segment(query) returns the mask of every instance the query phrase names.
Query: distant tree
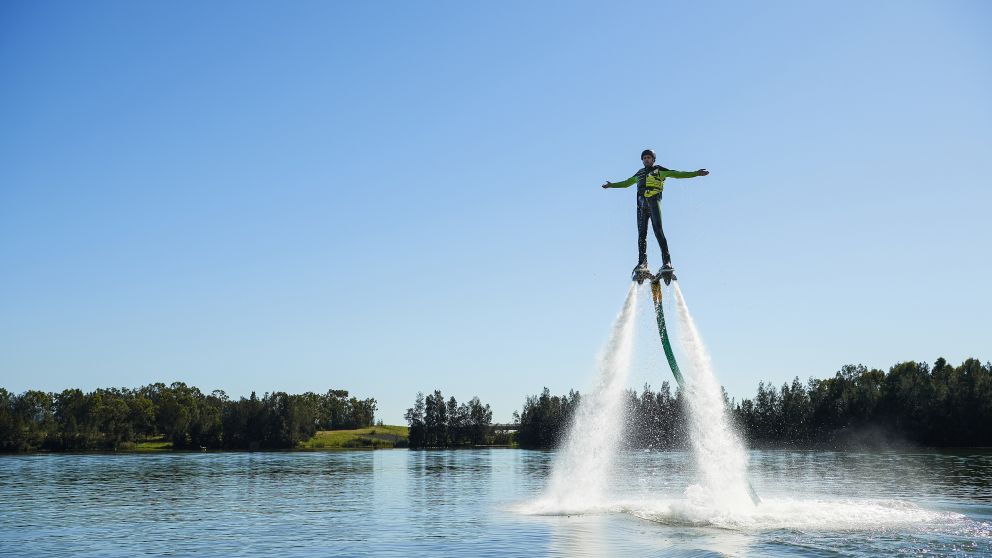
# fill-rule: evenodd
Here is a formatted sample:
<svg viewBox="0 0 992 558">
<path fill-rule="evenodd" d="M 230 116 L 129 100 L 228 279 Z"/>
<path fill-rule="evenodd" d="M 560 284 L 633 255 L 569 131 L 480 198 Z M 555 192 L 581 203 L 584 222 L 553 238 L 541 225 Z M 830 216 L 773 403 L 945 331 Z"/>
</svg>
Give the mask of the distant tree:
<svg viewBox="0 0 992 558">
<path fill-rule="evenodd" d="M 426 436 L 425 413 L 425 404 L 423 392 L 418 392 L 416 398 L 414 406 L 406 410 L 404 417 L 408 424 L 408 443 L 410 448 L 414 449 L 426 447 L 427 442 Z"/>
<path fill-rule="evenodd" d="M 325 399 L 311 392 L 299 396 L 276 391 L 259 399 L 253 391 L 250 398 L 231 401 L 223 391 L 217 390 L 205 396 L 198 388 L 177 381 L 169 385 L 155 383 L 135 389 L 119 388 L 101 388 L 89 393 L 76 389 L 68 389 L 56 394 L 29 391 L 17 396 L 0 387 L 0 451 L 30 451 L 43 448 L 57 450 L 119 449 L 150 436 L 162 435 L 177 448 L 226 448 L 230 449 L 289 448 L 313 436 L 323 417 L 328 425 L 372 425 L 376 408 L 375 399 L 348 398 L 348 391 L 330 390 Z M 334 417 L 321 416 L 322 411 L 330 411 Z"/>
<path fill-rule="evenodd" d="M 195 411 L 189 430 L 190 446 L 195 447 L 218 448 L 223 447 L 224 435 L 224 407 L 230 403 L 224 391 L 216 390 L 209 395 L 200 395 L 196 402 Z"/>
<path fill-rule="evenodd" d="M 468 441 L 465 438 L 465 423 L 467 419 L 461 412 L 465 410 L 464 406 L 460 408 L 454 396 L 450 396 L 445 406 L 447 421 L 448 441 L 447 445 L 456 446 L 462 445 Z"/>
<path fill-rule="evenodd" d="M 469 401 L 463 413 L 466 432 L 469 443 L 476 445 L 481 445 L 486 444 L 491 433 L 492 429 L 492 412 L 488 404 L 483 405 L 476 395 Z"/>
<path fill-rule="evenodd" d="M 914 439 L 927 430 L 927 421 L 931 413 L 931 405 L 934 399 L 933 386 L 927 365 L 910 361 L 898 364 L 891 368 L 884 380 L 880 405 L 881 415 L 895 432 L 910 433 Z"/>
<path fill-rule="evenodd" d="M 290 395 L 284 392 L 276 392 L 267 394 L 262 403 L 265 409 L 263 434 L 260 446 L 267 448 L 291 448 L 300 442 L 313 436 L 316 431 L 315 409 L 308 408 L 305 403 L 305 399 Z"/>
<path fill-rule="evenodd" d="M 242 411 L 245 420 L 244 433 L 244 438 L 247 449 L 257 449 L 265 442 L 268 418 L 263 400 L 259 399 L 255 391 L 252 391 L 248 399 L 242 399 L 243 404 Z"/>
<path fill-rule="evenodd" d="M 17 451 L 32 451 L 43 447 L 49 439 L 49 433 L 54 431 L 53 399 L 50 394 L 35 390 L 30 390 L 12 399 L 13 438 L 10 443 Z"/>
<path fill-rule="evenodd" d="M 574 412 L 580 400 L 579 392 L 571 391 L 568 395 L 560 396 L 552 396 L 546 386 L 539 396 L 531 396 L 526 399 L 522 410 L 516 417 L 520 425 L 517 434 L 517 442 L 524 447 L 544 448 L 556 447 L 565 434 Z"/>
<path fill-rule="evenodd" d="M 895 440 L 934 445 L 983 445 L 992 439 L 989 433 L 991 392 L 984 392 L 987 397 L 975 397 L 974 386 L 988 386 L 992 381 L 991 367 L 971 358 L 956 369 L 940 357 L 931 368 L 925 363 L 907 362 L 894 365 L 887 373 L 859 365 L 845 365 L 830 379 L 810 379 L 805 389 L 796 378 L 790 386 L 783 386 L 780 405 L 782 414 L 774 418 L 781 426 L 767 422 L 763 410 L 770 399 L 769 390 L 760 383 L 756 399 L 743 401 L 735 409 L 751 440 L 766 445 L 834 446 L 847 444 L 861 432 L 873 443 Z"/>
<path fill-rule="evenodd" d="M 377 401 L 373 398 L 361 400 L 353 397 L 349 399 L 348 408 L 350 412 L 347 428 L 362 428 L 372 426 L 374 421 L 374 414 L 377 409 Z"/>
<path fill-rule="evenodd" d="M 102 445 L 107 448 L 117 450 L 122 444 L 134 441 L 136 435 L 130 419 L 130 410 L 127 402 L 128 394 L 120 390 L 110 389 L 98 389 L 93 396 L 96 422 L 100 431 L 103 435 Z"/>
<path fill-rule="evenodd" d="M 15 418 L 13 412 L 13 404 L 15 396 L 3 388 L 0 388 L 0 451 L 16 451 L 18 448 L 15 439 L 17 436 Z"/>
<path fill-rule="evenodd" d="M 956 368 L 939 358 L 931 369 L 924 363 L 898 363 L 887 372 L 858 365 L 845 365 L 832 377 L 801 382 L 798 377 L 778 388 L 767 382 L 759 382 L 756 397 L 736 403 L 723 394 L 724 403 L 731 417 L 752 444 L 776 447 L 834 447 L 866 443 L 883 443 L 892 440 L 939 445 L 987 445 L 992 443 L 992 365 L 971 358 Z M 625 395 L 627 423 L 623 434 L 627 447 L 660 448 L 682 447 L 686 443 L 684 428 L 686 421 L 683 392 L 679 389 L 673 398 L 667 383 L 656 393 L 646 384 L 640 394 L 629 390 Z M 552 396 L 546 388 L 540 395 L 527 397 L 521 411 L 513 414 L 520 426 L 516 439 L 522 447 L 555 447 L 564 436 L 579 397 Z"/>
<path fill-rule="evenodd" d="M 684 423 L 682 401 L 672 396 L 669 382 L 665 381 L 657 392 L 652 391 L 650 386 L 645 384 L 640 395 L 633 391 L 628 391 L 626 399 L 627 403 L 627 435 L 624 440 L 628 447 L 668 449 L 684 445 Z"/>
<path fill-rule="evenodd" d="M 440 390 L 435 390 L 432 394 L 428 395 L 425 402 L 425 415 L 426 447 L 445 447 L 449 445 L 447 410 L 443 396 Z"/>
<path fill-rule="evenodd" d="M 791 386 L 784 383 L 780 389 L 781 397 L 781 415 L 780 420 L 782 421 L 781 434 L 784 439 L 798 445 L 805 445 L 809 440 L 808 428 L 810 420 L 810 411 L 809 398 L 805 388 L 797 376 L 793 379 Z"/>
<path fill-rule="evenodd" d="M 483 404 L 476 395 L 467 403 L 461 404 L 452 396 L 445 402 L 440 390 L 436 390 L 425 398 L 422 392 L 418 392 L 413 408 L 408 408 L 404 416 L 409 427 L 408 445 L 411 449 L 451 447 L 487 444 L 492 433 L 492 412 L 489 404 Z"/>
<path fill-rule="evenodd" d="M 93 420 L 90 409 L 91 395 L 87 395 L 78 389 L 67 389 L 53 396 L 53 409 L 57 433 L 55 445 L 59 450 L 78 450 L 91 448 L 96 446 L 100 434 L 98 426 Z"/>
</svg>

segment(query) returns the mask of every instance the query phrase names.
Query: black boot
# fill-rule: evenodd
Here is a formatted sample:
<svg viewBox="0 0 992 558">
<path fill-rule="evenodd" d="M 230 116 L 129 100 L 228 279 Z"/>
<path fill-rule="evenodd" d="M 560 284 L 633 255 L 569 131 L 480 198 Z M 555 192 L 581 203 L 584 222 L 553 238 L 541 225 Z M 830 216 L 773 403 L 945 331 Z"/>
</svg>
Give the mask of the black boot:
<svg viewBox="0 0 992 558">
<path fill-rule="evenodd" d="M 646 261 L 642 261 L 635 266 L 632 271 L 632 280 L 641 283 L 647 278 L 652 277 Z"/>
<path fill-rule="evenodd" d="M 665 262 L 658 272 L 657 277 L 661 278 L 665 283 L 666 285 L 670 285 L 672 280 L 677 279 L 673 273 L 674 269 L 670 262 Z"/>
</svg>

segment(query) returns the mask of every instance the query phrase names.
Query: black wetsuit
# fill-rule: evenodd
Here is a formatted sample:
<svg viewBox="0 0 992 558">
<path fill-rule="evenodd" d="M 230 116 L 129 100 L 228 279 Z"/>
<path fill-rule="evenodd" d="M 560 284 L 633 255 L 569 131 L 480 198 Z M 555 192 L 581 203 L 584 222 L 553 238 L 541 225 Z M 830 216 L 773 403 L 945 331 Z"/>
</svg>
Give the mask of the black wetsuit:
<svg viewBox="0 0 992 558">
<path fill-rule="evenodd" d="M 666 238 L 663 231 L 660 206 L 665 178 L 690 178 L 701 175 L 701 171 L 673 171 L 659 165 L 654 166 L 641 168 L 633 176 L 622 182 L 605 184 L 610 188 L 625 188 L 637 183 L 636 205 L 638 236 L 638 265 L 647 263 L 646 247 L 647 225 L 649 219 L 662 253 L 663 265 L 672 263 Z"/>
<path fill-rule="evenodd" d="M 658 190 L 649 197 L 645 195 L 647 191 L 646 180 L 649 173 L 656 170 L 666 171 L 670 169 L 658 165 L 641 168 L 633 176 L 637 178 L 636 213 L 638 236 L 638 265 L 647 265 L 646 241 L 648 221 L 650 221 L 661 251 L 663 265 L 672 263 L 666 238 L 663 231 L 660 205 L 662 197 L 662 191 Z"/>
<path fill-rule="evenodd" d="M 647 263 L 646 245 L 647 227 L 649 219 L 662 254 L 663 265 L 672 263 L 666 238 L 662 227 L 661 210 L 660 206 L 662 197 L 661 193 L 651 197 L 645 197 L 643 191 L 639 188 L 636 200 L 636 206 L 638 237 L 638 265 Z"/>
</svg>

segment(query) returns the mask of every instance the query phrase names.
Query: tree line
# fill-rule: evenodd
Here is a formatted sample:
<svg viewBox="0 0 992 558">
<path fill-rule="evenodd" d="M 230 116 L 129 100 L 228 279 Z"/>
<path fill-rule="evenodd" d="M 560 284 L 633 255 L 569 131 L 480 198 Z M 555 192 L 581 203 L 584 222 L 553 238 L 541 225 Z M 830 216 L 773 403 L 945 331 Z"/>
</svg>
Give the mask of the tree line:
<svg viewBox="0 0 992 558">
<path fill-rule="evenodd" d="M 624 401 L 624 425 L 622 445 L 629 448 L 639 448 L 670 449 L 684 446 L 687 441 L 684 434 L 687 420 L 683 390 L 677 389 L 673 395 L 670 384 L 666 380 L 658 391 L 654 391 L 646 384 L 639 395 L 635 390 L 626 390 Z M 581 401 L 581 394 L 573 390 L 563 396 L 551 395 L 549 388 L 544 388 L 541 394 L 527 397 L 521 411 L 513 413 L 513 420 L 519 424 L 515 440 L 519 446 L 527 448 L 553 448 L 563 441 L 570 427 L 573 415 Z"/>
<path fill-rule="evenodd" d="M 446 402 L 440 390 L 436 390 L 425 397 L 422 392 L 418 392 L 413 406 L 407 410 L 404 416 L 409 426 L 408 442 L 410 449 L 433 448 L 462 447 L 485 445 L 504 445 L 509 443 L 509 436 L 504 432 L 497 432 L 493 430 L 491 409 L 489 404 L 482 404 L 478 397 L 474 397 L 467 403 L 459 404 L 453 395 Z"/>
<path fill-rule="evenodd" d="M 743 401 L 734 408 L 736 418 L 749 439 L 758 446 L 830 447 L 840 445 L 882 445 L 908 443 L 935 446 L 992 446 L 992 364 L 969 359 L 956 367 L 939 358 L 932 367 L 926 363 L 904 362 L 891 367 L 888 372 L 852 365 L 843 366 L 832 379 L 810 379 L 805 385 L 797 379 L 776 389 L 774 385 L 760 383 L 755 398 Z"/>
<path fill-rule="evenodd" d="M 935 446 L 992 446 L 992 364 L 969 358 L 956 368 L 940 357 L 932 367 L 926 363 L 906 362 L 894 365 L 887 372 L 858 365 L 844 365 L 832 378 L 820 379 L 810 378 L 805 384 L 797 378 L 777 388 L 772 384 L 760 381 L 755 398 L 735 402 L 724 395 L 727 413 L 750 445 L 760 447 L 826 448 L 912 444 Z M 684 448 L 687 444 L 686 429 L 688 418 L 683 390 L 673 392 L 666 381 L 657 392 L 646 385 L 640 394 L 627 390 L 623 445 L 633 448 Z M 566 433 L 581 397 L 575 390 L 563 396 L 552 395 L 546 387 L 541 394 L 527 397 L 521 411 L 513 415 L 519 424 L 516 441 L 521 447 L 548 448 L 557 446 Z"/>
<path fill-rule="evenodd" d="M 297 395 L 280 392 L 265 393 L 260 399 L 253 391 L 248 398 L 231 399 L 220 389 L 207 394 L 180 381 L 170 384 L 156 383 L 135 389 L 105 388 L 86 393 L 78 389 L 67 389 L 59 393 L 30 390 L 18 395 L 0 387 L 0 452 L 45 450 L 60 451 L 126 449 L 151 438 L 164 438 L 176 449 L 277 449 L 290 448 L 314 435 L 317 430 L 348 429 L 372 426 L 377 403 L 371 398 L 362 400 L 349 396 L 348 390 L 330 390 L 323 394 L 309 392 Z"/>
</svg>

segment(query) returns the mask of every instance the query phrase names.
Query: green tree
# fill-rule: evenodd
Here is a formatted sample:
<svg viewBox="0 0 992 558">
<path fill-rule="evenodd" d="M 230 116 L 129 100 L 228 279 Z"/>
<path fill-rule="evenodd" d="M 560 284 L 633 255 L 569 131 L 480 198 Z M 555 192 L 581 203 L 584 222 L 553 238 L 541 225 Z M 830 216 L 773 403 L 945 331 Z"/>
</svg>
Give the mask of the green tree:
<svg viewBox="0 0 992 558">
<path fill-rule="evenodd" d="M 447 429 L 448 433 L 448 445 L 455 446 L 463 445 L 467 443 L 467 425 L 466 406 L 459 406 L 454 396 L 450 396 L 446 404 Z"/>
<path fill-rule="evenodd" d="M 468 441 L 474 445 L 481 445 L 486 444 L 491 433 L 492 429 L 492 412 L 488 404 L 483 405 L 477 395 L 469 401 L 463 414 L 466 418 L 466 425 Z"/>
<path fill-rule="evenodd" d="M 90 408 L 93 399 L 91 394 L 84 394 L 80 389 L 66 389 L 53 397 L 54 415 L 57 430 L 58 448 L 62 450 L 79 450 L 97 447 L 100 435 L 99 426 L 96 422 Z"/>
<path fill-rule="evenodd" d="M 436 390 L 425 398 L 425 419 L 426 447 L 445 447 L 449 445 L 447 409 L 443 396 L 440 390 Z"/>
<path fill-rule="evenodd" d="M 4 388 L 0 388 L 0 451 L 14 451 L 18 448 L 15 439 L 17 436 L 15 421 L 13 413 L 13 406 L 14 396 Z"/>
<path fill-rule="evenodd" d="M 426 447 L 427 442 L 426 436 L 425 413 L 425 402 L 423 392 L 418 392 L 415 401 L 414 406 L 406 410 L 404 417 L 408 424 L 408 443 L 410 448 L 415 449 Z"/>
<path fill-rule="evenodd" d="M 579 392 L 571 391 L 568 395 L 560 396 L 552 396 L 546 386 L 539 396 L 529 396 L 525 401 L 522 411 L 514 416 L 520 425 L 517 435 L 517 441 L 523 447 L 546 448 L 556 447 L 564 436 L 580 400 Z"/>
<path fill-rule="evenodd" d="M 17 397 L 13 398 L 13 410 L 14 434 L 13 445 L 17 451 L 31 451 L 39 449 L 45 445 L 51 433 L 53 442 L 55 438 L 55 425 L 52 396 L 44 391 L 30 390 Z"/>
<path fill-rule="evenodd" d="M 98 389 L 94 397 L 98 402 L 93 410 L 98 428 L 103 435 L 102 446 L 107 448 L 116 450 L 124 443 L 134 442 L 135 433 L 130 420 L 130 410 L 124 395 L 119 391 L 111 389 Z"/>
</svg>

